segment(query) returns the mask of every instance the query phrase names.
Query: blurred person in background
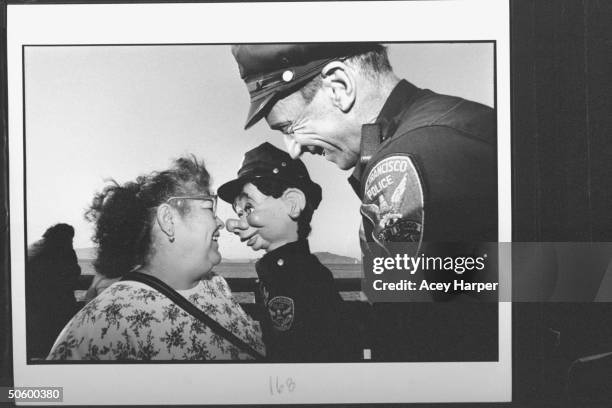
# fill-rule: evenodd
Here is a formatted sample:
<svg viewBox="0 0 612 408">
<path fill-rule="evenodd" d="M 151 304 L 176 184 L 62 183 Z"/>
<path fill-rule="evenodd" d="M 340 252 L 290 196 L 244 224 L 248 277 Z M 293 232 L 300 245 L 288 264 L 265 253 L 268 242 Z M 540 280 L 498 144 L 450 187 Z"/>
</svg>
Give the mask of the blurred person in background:
<svg viewBox="0 0 612 408">
<path fill-rule="evenodd" d="M 74 228 L 70 225 L 63 223 L 59 223 L 47 229 L 40 240 L 31 245 L 28 249 L 28 258 L 26 268 L 26 314 L 28 358 L 45 358 L 60 331 L 77 310 L 77 305 L 74 293 L 81 272 L 73 246 Z"/>
</svg>

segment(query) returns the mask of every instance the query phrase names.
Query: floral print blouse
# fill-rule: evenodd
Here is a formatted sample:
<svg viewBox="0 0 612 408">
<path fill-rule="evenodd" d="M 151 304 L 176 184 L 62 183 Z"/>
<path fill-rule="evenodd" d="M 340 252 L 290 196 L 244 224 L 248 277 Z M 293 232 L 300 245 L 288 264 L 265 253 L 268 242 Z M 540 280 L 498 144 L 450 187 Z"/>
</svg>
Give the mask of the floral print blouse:
<svg viewBox="0 0 612 408">
<path fill-rule="evenodd" d="M 75 315 L 60 333 L 47 359 L 52 360 L 228 360 L 253 359 L 250 355 L 236 347 L 154 289 L 143 283 L 132 281 L 119 281 L 110 286 Z M 227 282 L 220 276 L 214 276 L 208 280 L 201 280 L 194 288 L 178 292 L 220 324 L 259 352 L 266 354 L 259 324 L 250 318 L 233 298 Z"/>
</svg>

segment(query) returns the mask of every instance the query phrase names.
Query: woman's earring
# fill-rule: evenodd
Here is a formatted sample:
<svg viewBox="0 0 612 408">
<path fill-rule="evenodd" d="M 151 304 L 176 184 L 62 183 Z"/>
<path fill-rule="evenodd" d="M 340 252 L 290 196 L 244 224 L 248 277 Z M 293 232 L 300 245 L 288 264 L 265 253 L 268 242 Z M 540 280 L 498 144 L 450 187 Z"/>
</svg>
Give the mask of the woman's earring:
<svg viewBox="0 0 612 408">
<path fill-rule="evenodd" d="M 172 235 L 168 237 L 169 241 L 169 242 L 173 243 L 175 240 L 175 239 L 174 235 Z"/>
</svg>

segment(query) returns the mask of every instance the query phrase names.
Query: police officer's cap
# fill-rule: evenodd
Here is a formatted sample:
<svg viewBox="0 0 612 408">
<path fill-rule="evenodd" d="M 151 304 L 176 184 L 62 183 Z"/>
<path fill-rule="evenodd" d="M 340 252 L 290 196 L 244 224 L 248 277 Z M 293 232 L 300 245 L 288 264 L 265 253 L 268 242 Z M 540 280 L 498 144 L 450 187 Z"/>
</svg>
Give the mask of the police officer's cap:
<svg viewBox="0 0 612 408">
<path fill-rule="evenodd" d="M 364 53 L 379 48 L 381 44 L 373 43 L 301 43 L 297 44 L 245 44 L 232 46 L 232 52 L 239 66 L 240 74 L 242 78 L 246 83 L 251 103 L 245 126 L 246 130 L 264 116 L 276 101 L 301 87 L 312 78 L 320 73 L 323 67 L 331 61 Z"/>
<path fill-rule="evenodd" d="M 273 146 L 272 144 L 266 142 L 247 152 L 246 152 L 240 169 L 238 171 L 237 178 L 220 186 L 217 193 L 220 198 L 233 205 L 234 200 L 241 192 L 244 185 L 256 179 L 262 178 L 280 180 L 295 186 L 304 192 L 308 197 L 314 208 L 317 208 L 321 200 L 322 194 L 320 186 L 311 180 L 305 165 L 300 159 L 292 159 L 289 154 Z"/>
</svg>

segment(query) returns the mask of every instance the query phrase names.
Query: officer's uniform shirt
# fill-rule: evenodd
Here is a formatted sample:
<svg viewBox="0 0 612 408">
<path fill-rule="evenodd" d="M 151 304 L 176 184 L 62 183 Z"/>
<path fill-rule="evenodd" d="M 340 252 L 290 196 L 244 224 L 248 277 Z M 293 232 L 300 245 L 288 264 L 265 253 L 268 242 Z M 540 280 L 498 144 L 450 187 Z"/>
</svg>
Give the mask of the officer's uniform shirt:
<svg viewBox="0 0 612 408">
<path fill-rule="evenodd" d="M 262 303 L 265 309 L 263 322 L 264 338 L 267 348 L 268 358 L 273 361 L 335 361 L 338 357 L 343 345 L 338 336 L 339 332 L 338 325 L 340 308 L 342 300 L 335 287 L 332 273 L 310 252 L 308 242 L 304 240 L 287 244 L 264 255 L 256 264 L 256 269 L 259 279 L 258 303 Z"/>
<path fill-rule="evenodd" d="M 462 255 L 478 256 L 482 248 L 478 243 L 497 241 L 497 177 L 496 120 L 494 110 L 478 103 L 421 89 L 404 80 L 395 87 L 382 109 L 375 124 L 363 125 L 360 159 L 349 181 L 361 200 L 362 225 L 360 233 L 366 276 L 373 257 L 405 253 L 412 256 Z M 497 305 L 493 303 L 460 304 L 416 303 L 395 307 L 390 304 L 377 304 L 379 328 L 374 330 L 380 341 L 385 342 L 387 351 L 394 348 L 387 345 L 402 330 L 408 332 L 416 354 L 402 357 L 423 361 L 496 358 Z M 418 301 L 431 300 L 429 292 L 410 293 Z M 481 352 L 476 340 L 495 347 L 481 348 L 495 350 L 493 355 Z M 394 271 L 399 279 L 409 277 L 406 271 Z M 496 329 L 488 337 L 481 335 L 488 327 Z M 398 292 L 389 296 L 407 296 L 406 292 Z M 440 326 L 432 325 L 427 321 L 440 321 Z M 429 279 L 446 280 L 438 275 Z M 385 272 L 388 282 L 390 277 L 393 272 Z M 396 348 L 407 349 L 404 343 Z M 414 277 L 424 277 L 419 271 Z M 474 326 L 474 333 L 466 334 Z"/>
</svg>

